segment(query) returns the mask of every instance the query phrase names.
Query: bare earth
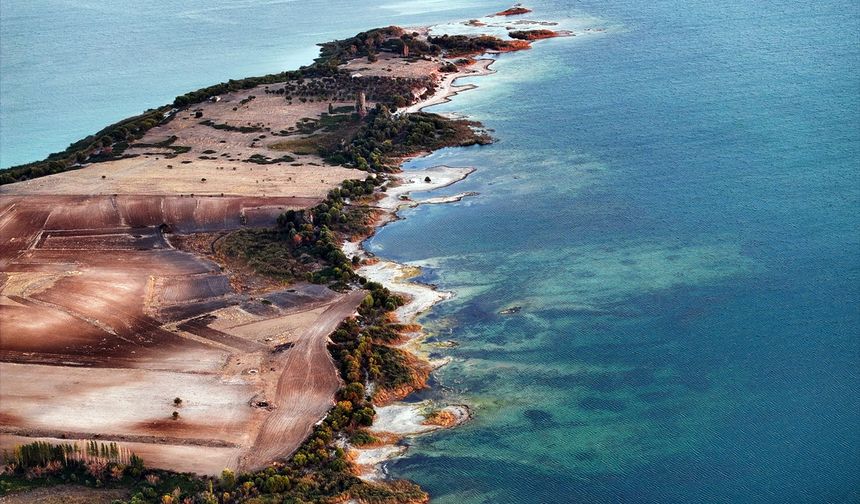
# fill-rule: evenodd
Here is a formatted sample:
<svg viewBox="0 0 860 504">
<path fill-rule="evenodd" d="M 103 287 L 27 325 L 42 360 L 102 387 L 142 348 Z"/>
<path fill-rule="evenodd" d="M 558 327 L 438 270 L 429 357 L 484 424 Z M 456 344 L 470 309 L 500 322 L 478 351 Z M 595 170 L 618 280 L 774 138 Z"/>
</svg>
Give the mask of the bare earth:
<svg viewBox="0 0 860 504">
<path fill-rule="evenodd" d="M 127 491 L 123 489 L 96 489 L 79 486 L 65 485 L 57 487 L 40 488 L 7 496 L 0 497 L 0 504 L 108 504 L 116 500 L 127 498 Z"/>
<path fill-rule="evenodd" d="M 302 420 L 306 418 L 322 418 L 331 406 L 331 400 L 340 385 L 335 366 L 326 348 L 327 336 L 336 329 L 340 322 L 353 314 L 366 295 L 361 291 L 354 291 L 342 297 L 341 301 L 327 308 L 307 331 L 283 357 L 282 366 L 294 372 L 280 374 L 274 395 L 279 399 L 279 408 L 265 419 L 254 442 L 254 449 L 241 460 L 240 468 L 254 468 L 266 465 L 269 461 L 291 454 L 311 432 L 312 426 Z"/>
</svg>

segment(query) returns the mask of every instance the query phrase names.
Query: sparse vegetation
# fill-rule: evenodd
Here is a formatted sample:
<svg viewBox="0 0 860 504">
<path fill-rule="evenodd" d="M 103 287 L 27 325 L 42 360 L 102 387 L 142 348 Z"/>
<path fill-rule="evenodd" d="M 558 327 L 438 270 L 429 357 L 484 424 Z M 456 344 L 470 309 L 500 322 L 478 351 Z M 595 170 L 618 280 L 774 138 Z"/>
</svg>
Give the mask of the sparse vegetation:
<svg viewBox="0 0 860 504">
<path fill-rule="evenodd" d="M 61 152 L 51 154 L 44 160 L 0 170 L 0 185 L 27 180 L 76 168 L 83 162 L 97 160 L 94 158 L 107 159 L 119 157 L 130 142 L 143 136 L 146 131 L 164 121 L 165 114 L 169 111 L 169 107 L 162 107 L 158 109 L 152 109 L 140 115 L 129 118 L 111 125 L 90 136 L 72 144 Z"/>
<path fill-rule="evenodd" d="M 189 146 L 174 145 L 179 138 L 175 136 L 170 136 L 170 137 L 160 142 L 154 143 L 135 143 L 130 145 L 130 147 L 142 149 L 147 148 L 165 149 L 173 152 L 163 155 L 167 159 L 175 158 L 177 155 L 187 153 L 191 151 L 191 147 Z"/>
<path fill-rule="evenodd" d="M 299 155 L 306 155 L 317 154 L 326 142 L 330 140 L 327 135 L 317 135 L 308 137 L 284 140 L 269 145 L 270 149 L 278 151 L 287 151 Z"/>
<path fill-rule="evenodd" d="M 516 31 L 512 31 L 507 34 L 512 38 L 522 40 L 535 40 L 555 37 L 559 35 L 558 33 L 552 30 L 542 29 L 535 29 L 537 30 Z"/>
<path fill-rule="evenodd" d="M 296 100 L 301 102 L 312 101 L 354 101 L 359 90 L 365 92 L 368 100 L 393 105 L 398 98 L 410 104 L 413 100 L 413 90 L 419 88 L 435 89 L 434 81 L 430 76 L 418 78 L 392 78 L 384 76 L 368 76 L 354 77 L 345 71 L 335 68 L 328 68 L 312 78 L 302 78 L 283 83 L 282 87 L 265 90 L 270 94 L 283 95 L 285 100 L 289 102 Z M 333 110 L 334 115 L 339 113 Z"/>
</svg>

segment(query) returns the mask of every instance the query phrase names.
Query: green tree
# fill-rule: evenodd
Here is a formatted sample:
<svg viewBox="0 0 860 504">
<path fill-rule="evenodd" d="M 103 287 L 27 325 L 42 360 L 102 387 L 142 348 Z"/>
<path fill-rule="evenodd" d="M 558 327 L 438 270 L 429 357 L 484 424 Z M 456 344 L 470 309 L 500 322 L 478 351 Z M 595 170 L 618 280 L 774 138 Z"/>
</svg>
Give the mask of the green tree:
<svg viewBox="0 0 860 504">
<path fill-rule="evenodd" d="M 231 490 L 235 487 L 236 483 L 236 476 L 234 472 L 229 469 L 225 468 L 222 472 L 220 477 L 219 484 L 220 488 L 227 491 Z"/>
</svg>

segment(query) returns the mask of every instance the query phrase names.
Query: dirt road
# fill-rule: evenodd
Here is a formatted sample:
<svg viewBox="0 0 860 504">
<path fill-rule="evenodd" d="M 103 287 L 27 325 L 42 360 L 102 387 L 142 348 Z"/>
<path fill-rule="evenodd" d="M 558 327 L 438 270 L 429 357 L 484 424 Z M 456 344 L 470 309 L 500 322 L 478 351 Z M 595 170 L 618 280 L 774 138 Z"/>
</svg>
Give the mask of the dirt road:
<svg viewBox="0 0 860 504">
<path fill-rule="evenodd" d="M 278 458 L 286 457 L 297 449 L 310 433 L 315 423 L 322 419 L 333 404 L 332 399 L 340 384 L 338 374 L 327 348 L 328 335 L 333 332 L 342 321 L 354 312 L 366 295 L 365 291 L 353 291 L 331 306 L 321 315 L 317 322 L 297 339 L 294 346 L 285 352 L 280 368 L 284 370 L 278 381 L 274 412 L 266 419 L 247 455 L 240 460 L 240 470 L 251 470 L 263 467 Z"/>
</svg>

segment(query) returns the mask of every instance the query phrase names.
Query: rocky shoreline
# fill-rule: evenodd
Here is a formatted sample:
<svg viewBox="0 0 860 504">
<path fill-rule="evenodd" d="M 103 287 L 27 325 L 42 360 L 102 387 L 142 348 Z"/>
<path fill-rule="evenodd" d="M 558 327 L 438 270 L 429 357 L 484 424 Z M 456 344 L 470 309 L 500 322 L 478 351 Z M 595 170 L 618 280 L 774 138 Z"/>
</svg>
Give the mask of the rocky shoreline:
<svg viewBox="0 0 860 504">
<path fill-rule="evenodd" d="M 439 403 L 432 400 L 404 402 L 405 397 L 390 404 L 376 405 L 376 415 L 369 431 L 382 442 L 363 447 L 349 446 L 349 456 L 360 472 L 360 477 L 372 481 L 384 480 L 388 476 L 385 466 L 386 462 L 405 455 L 409 447 L 402 440 L 442 429 L 452 428 L 467 422 L 473 414 L 468 405 Z M 451 298 L 453 293 L 438 290 L 433 286 L 413 281 L 420 273 L 420 268 L 375 257 L 362 247 L 363 239 L 358 241 L 345 241 L 341 247 L 348 257 L 357 256 L 363 265 L 355 271 L 367 279 L 381 284 L 393 292 L 407 297 L 409 301 L 394 312 L 398 322 L 416 329 L 405 334 L 407 339 L 398 347 L 415 356 L 435 370 L 449 362 L 445 359 L 431 360 L 422 347 L 426 335 L 416 322 L 417 318 L 428 311 L 436 304 Z M 462 181 L 474 172 L 474 168 L 435 165 L 426 168 L 402 171 L 392 177 L 395 183 L 388 186 L 374 207 L 385 212 L 377 222 L 376 230 L 400 218 L 397 214 L 400 209 L 422 205 L 457 202 L 467 197 L 478 196 L 474 191 L 441 197 L 413 198 L 414 193 L 426 194 Z M 455 86 L 455 80 L 460 77 L 491 74 L 490 65 L 496 60 L 482 59 L 481 72 L 464 70 L 446 78 L 433 95 L 409 108 L 415 111 L 449 101 L 454 95 L 477 86 Z"/>
</svg>

